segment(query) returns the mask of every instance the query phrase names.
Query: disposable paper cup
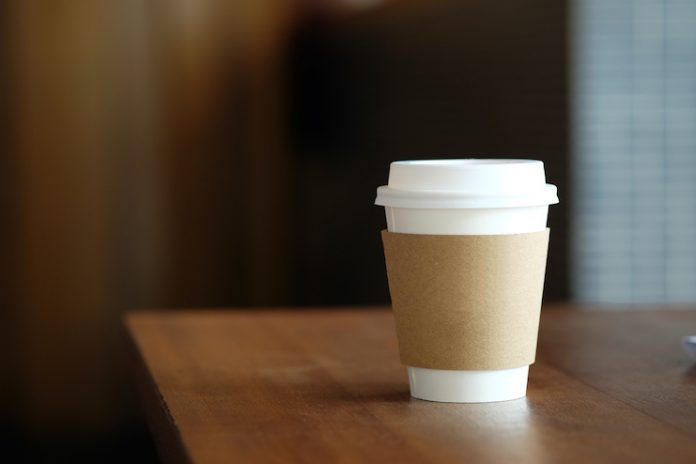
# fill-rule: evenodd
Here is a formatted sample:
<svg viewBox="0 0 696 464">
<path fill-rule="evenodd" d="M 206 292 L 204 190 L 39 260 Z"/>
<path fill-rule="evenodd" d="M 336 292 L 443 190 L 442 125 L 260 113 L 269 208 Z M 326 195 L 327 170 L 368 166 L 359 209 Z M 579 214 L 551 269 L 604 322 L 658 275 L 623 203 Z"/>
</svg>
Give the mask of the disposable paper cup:
<svg viewBox="0 0 696 464">
<path fill-rule="evenodd" d="M 555 186 L 546 183 L 543 162 L 533 160 L 504 160 L 462 159 L 448 160 L 400 161 L 391 163 L 388 186 L 378 187 L 376 204 L 385 207 L 388 232 L 411 234 L 446 235 L 502 235 L 545 231 L 549 204 L 558 203 Z M 510 369 L 494 370 L 441 370 L 407 366 L 411 395 L 420 399 L 443 402 L 489 402 L 509 400 L 524 397 L 526 393 L 529 365 Z"/>
</svg>

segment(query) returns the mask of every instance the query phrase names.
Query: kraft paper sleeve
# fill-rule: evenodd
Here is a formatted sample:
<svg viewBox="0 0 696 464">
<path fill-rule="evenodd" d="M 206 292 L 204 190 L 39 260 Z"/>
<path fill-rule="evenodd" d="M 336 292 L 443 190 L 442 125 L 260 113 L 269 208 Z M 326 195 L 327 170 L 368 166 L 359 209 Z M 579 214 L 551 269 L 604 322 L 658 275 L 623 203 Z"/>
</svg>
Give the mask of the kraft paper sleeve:
<svg viewBox="0 0 696 464">
<path fill-rule="evenodd" d="M 549 229 L 540 232 L 504 235 L 429 235 L 394 233 L 383 230 L 382 235 L 390 290 L 396 323 L 401 361 L 406 366 L 452 370 L 488 370 L 520 367 L 534 363 L 549 237 Z"/>
</svg>

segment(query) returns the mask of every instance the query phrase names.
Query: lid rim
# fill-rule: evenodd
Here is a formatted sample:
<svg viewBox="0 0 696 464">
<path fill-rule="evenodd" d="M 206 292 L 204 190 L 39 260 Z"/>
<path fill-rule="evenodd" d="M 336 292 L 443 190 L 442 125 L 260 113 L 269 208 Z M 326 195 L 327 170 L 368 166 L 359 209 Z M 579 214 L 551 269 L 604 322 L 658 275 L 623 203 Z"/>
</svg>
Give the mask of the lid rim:
<svg viewBox="0 0 696 464">
<path fill-rule="evenodd" d="M 486 195 L 478 195 L 470 193 L 446 191 L 417 191 L 391 188 L 385 185 L 378 188 L 375 204 L 379 206 L 421 209 L 493 208 L 518 207 L 551 205 L 559 203 L 556 186 L 552 184 L 545 184 L 543 188 L 518 194 Z"/>
</svg>

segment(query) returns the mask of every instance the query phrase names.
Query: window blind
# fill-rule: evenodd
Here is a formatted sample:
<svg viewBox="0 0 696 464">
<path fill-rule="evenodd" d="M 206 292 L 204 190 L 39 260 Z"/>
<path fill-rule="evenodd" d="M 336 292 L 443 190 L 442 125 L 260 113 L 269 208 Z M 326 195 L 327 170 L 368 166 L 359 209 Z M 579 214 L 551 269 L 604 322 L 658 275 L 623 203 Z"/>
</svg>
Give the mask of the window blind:
<svg viewBox="0 0 696 464">
<path fill-rule="evenodd" d="M 572 286 L 575 298 L 581 301 L 621 303 L 668 302 L 696 302 L 696 0 L 575 0 L 571 9 L 572 76 L 573 212 Z"/>
</svg>

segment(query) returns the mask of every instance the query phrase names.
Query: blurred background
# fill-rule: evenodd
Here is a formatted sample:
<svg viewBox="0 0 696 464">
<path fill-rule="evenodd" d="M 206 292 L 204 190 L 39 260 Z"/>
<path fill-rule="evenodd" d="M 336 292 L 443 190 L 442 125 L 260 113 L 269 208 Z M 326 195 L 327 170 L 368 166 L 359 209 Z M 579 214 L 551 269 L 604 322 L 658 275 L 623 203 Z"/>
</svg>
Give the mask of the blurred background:
<svg viewBox="0 0 696 464">
<path fill-rule="evenodd" d="M 16 462 L 157 462 L 126 368 L 121 316 L 127 309 L 146 308 L 387 304 L 388 296 L 379 231 L 384 225 L 383 210 L 372 205 L 376 186 L 386 183 L 389 162 L 405 158 L 514 157 L 544 160 L 549 181 L 559 186 L 560 205 L 551 208 L 552 237 L 545 299 L 616 303 L 623 309 L 641 303 L 696 303 L 696 3 L 692 0 L 176 0 L 165 1 L 4 0 L 0 6 L 0 250 L 5 263 L 0 272 L 2 375 L 0 398 L 1 445 Z"/>
</svg>

